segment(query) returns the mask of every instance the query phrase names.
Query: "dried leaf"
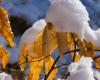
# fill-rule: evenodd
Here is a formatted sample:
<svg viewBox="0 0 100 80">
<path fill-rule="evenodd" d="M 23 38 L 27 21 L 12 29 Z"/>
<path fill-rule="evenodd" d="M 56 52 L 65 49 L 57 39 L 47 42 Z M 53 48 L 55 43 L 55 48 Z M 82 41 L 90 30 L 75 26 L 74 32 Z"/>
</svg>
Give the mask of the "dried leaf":
<svg viewBox="0 0 100 80">
<path fill-rule="evenodd" d="M 79 53 L 76 52 L 75 56 L 75 60 L 73 61 L 78 62 L 80 60 L 81 56 L 80 57 Z"/>
<path fill-rule="evenodd" d="M 57 42 L 56 33 L 54 29 L 54 26 L 50 23 L 48 23 L 44 31 L 43 36 L 43 40 L 42 38 L 43 42 L 42 44 L 43 54 L 47 55 L 48 53 L 50 55 L 57 47 Z"/>
<path fill-rule="evenodd" d="M 78 39 L 77 44 L 79 48 L 81 51 L 80 55 L 84 55 L 86 52 L 86 48 L 84 43 L 82 43 L 84 42 L 80 40 L 80 39 Z"/>
<path fill-rule="evenodd" d="M 84 55 L 85 56 L 89 57 L 93 57 L 94 48 L 92 43 L 90 42 L 86 42 L 88 41 L 84 40 L 84 44 L 85 44 L 87 50 L 86 51 Z"/>
<path fill-rule="evenodd" d="M 57 38 L 57 42 L 59 51 L 59 54 L 60 56 L 64 54 L 62 53 L 65 53 L 67 51 L 68 47 L 68 43 L 67 39 L 66 34 L 65 32 L 57 32 L 56 34 Z"/>
<path fill-rule="evenodd" d="M 47 75 L 50 70 L 54 62 L 54 59 L 52 57 L 48 57 L 50 58 L 45 59 L 45 72 Z M 52 70 L 51 74 L 49 75 L 48 80 L 52 80 L 55 76 L 58 71 L 57 67 L 56 69 Z M 56 66 L 55 65 L 55 67 L 56 67 Z"/>
<path fill-rule="evenodd" d="M 70 34 L 69 31 L 66 35 L 68 43 L 68 48 L 71 50 L 69 51 L 74 50 L 76 49 L 74 49 L 75 47 L 74 46 L 75 44 L 72 38 L 71 32 Z M 74 52 L 72 52 L 71 54 L 72 58 L 74 56 Z"/>
<path fill-rule="evenodd" d="M 22 37 L 22 40 L 20 41 L 20 51 L 22 53 L 23 50 L 25 52 L 24 50 L 26 50 L 24 48 L 27 48 L 27 49 L 26 51 L 28 56 L 32 57 L 33 58 L 35 59 L 41 58 L 41 57 L 46 56 L 42 54 L 42 34 L 43 34 L 43 30 L 36 34 L 36 33 L 32 33 L 34 37 L 34 35 L 37 36 L 35 37 L 36 38 L 34 41 L 32 38 L 31 39 L 32 39 L 31 41 L 30 41 L 27 39 L 28 41 L 22 41 L 25 40 L 25 38 L 27 38 L 27 36 L 29 36 L 29 34 L 31 34 L 31 32 L 30 31 L 32 31 L 31 29 L 29 32 L 28 31 L 26 36 L 26 33 L 24 34 L 24 37 Z M 29 38 L 29 37 L 28 37 Z M 23 39 L 24 38 L 24 39 Z"/>
<path fill-rule="evenodd" d="M 98 58 L 95 60 L 96 66 L 97 67 L 95 68 L 100 69 L 100 58 Z"/>
<path fill-rule="evenodd" d="M 5 50 L 1 45 L 0 48 L 0 52 L 1 60 L 3 67 L 4 68 L 5 68 L 10 56 L 7 51 L 8 50 Z"/>
<path fill-rule="evenodd" d="M 37 36 L 36 41 L 33 41 L 33 42 L 32 46 L 28 48 L 28 52 L 29 56 L 34 58 L 35 59 L 41 58 L 45 56 L 46 55 L 42 54 L 42 39 L 43 31 L 42 31 L 38 33 Z"/>
<path fill-rule="evenodd" d="M 29 67 L 29 72 L 27 80 L 38 80 L 40 73 L 40 72 L 42 68 L 43 62 L 45 60 L 39 61 L 37 61 L 38 60 L 46 56 L 50 55 L 51 52 L 52 54 L 52 52 L 56 47 L 57 46 L 56 41 L 55 33 L 53 27 L 52 29 L 52 25 L 50 29 L 50 27 L 48 27 L 44 30 L 43 30 L 38 33 L 37 34 L 36 40 L 32 42 L 34 43 L 30 46 L 27 45 L 29 44 L 23 44 L 21 47 L 21 51 L 20 49 L 21 53 L 20 51 L 19 62 L 21 63 L 24 61 L 22 60 L 26 61 L 23 59 L 22 55 L 26 54 L 24 53 L 27 52 L 28 60 L 30 68 Z M 44 38 L 47 42 L 47 45 L 44 44 L 45 40 L 44 42 Z M 24 66 L 26 65 L 25 64 L 21 65 L 22 67 L 23 70 L 23 66 Z M 47 37 L 44 37 L 45 34 L 47 34 Z M 49 52 L 47 54 L 47 51 L 49 48 Z M 41 51 L 45 49 L 46 51 Z M 25 52 L 25 49 L 24 48 L 27 48 Z M 36 62 L 34 62 L 35 60 L 36 60 Z M 50 41 L 47 41 L 48 40 Z"/>
<path fill-rule="evenodd" d="M 33 62 L 31 61 L 35 60 L 29 57 L 28 59 L 29 63 L 29 73 L 27 79 L 28 80 L 39 80 L 39 75 L 40 75 L 43 64 L 43 62 L 44 60 Z"/>
<path fill-rule="evenodd" d="M 21 49 L 20 52 L 20 53 L 18 57 L 18 62 L 22 71 L 24 71 L 24 70 L 26 66 L 27 53 L 27 48 L 25 47 Z"/>
<path fill-rule="evenodd" d="M 36 40 L 31 43 L 33 44 L 28 45 L 30 44 L 22 44 L 21 47 L 25 47 L 23 46 L 26 45 L 28 54 L 29 54 L 29 56 L 35 59 L 42 58 L 42 57 L 50 55 L 50 53 L 52 53 L 53 52 L 56 47 L 57 49 L 56 36 L 55 38 L 55 33 L 52 29 L 46 28 L 46 30 L 43 30 L 37 33 L 36 36 Z M 47 51 L 48 49 L 48 53 Z"/>
<path fill-rule="evenodd" d="M 12 41 L 12 39 L 14 36 L 14 35 L 11 29 L 10 24 L 8 17 L 7 12 L 4 8 L 0 7 L 0 33 L 6 40 L 11 47 L 12 47 L 16 44 Z"/>
</svg>

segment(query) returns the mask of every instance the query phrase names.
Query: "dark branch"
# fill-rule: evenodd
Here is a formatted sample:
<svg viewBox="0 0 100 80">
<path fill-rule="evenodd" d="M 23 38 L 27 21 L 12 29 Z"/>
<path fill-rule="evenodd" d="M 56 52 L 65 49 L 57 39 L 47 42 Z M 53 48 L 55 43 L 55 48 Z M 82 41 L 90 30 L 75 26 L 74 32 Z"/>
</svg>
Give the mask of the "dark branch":
<svg viewBox="0 0 100 80">
<path fill-rule="evenodd" d="M 51 56 L 49 55 L 47 56 L 46 56 L 42 58 L 37 60 L 31 61 L 25 60 L 27 61 L 17 64 L 19 65 L 13 66 L 16 67 L 20 65 L 24 64 L 28 62 L 36 62 L 41 61 Z"/>
<path fill-rule="evenodd" d="M 61 65 L 54 67 L 54 69 L 64 66 L 66 66 L 67 68 L 68 64 L 61 64 Z"/>
<path fill-rule="evenodd" d="M 71 35 L 74 42 L 74 49 L 76 50 L 76 42 L 74 38 L 74 36 L 72 32 Z M 73 62 L 75 61 L 76 53 L 76 51 L 75 51 L 74 50 Z"/>
<path fill-rule="evenodd" d="M 58 56 L 52 66 L 50 70 L 47 75 L 46 75 L 44 80 L 47 80 L 51 72 L 52 72 L 57 61 L 59 60 L 60 56 Z"/>
<path fill-rule="evenodd" d="M 93 57 L 93 60 L 95 60 L 99 58 L 100 58 L 100 55 L 99 55 L 95 57 Z"/>
</svg>

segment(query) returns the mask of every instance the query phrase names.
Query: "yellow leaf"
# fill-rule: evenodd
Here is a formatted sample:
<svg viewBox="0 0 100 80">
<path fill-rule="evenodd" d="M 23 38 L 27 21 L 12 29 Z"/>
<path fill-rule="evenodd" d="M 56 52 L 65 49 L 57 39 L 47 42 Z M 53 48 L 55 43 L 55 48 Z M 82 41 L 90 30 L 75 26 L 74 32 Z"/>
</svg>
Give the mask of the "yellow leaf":
<svg viewBox="0 0 100 80">
<path fill-rule="evenodd" d="M 90 42 L 86 42 L 88 41 L 84 40 L 84 43 L 86 47 L 86 53 L 85 51 L 84 56 L 91 57 L 93 57 L 94 48 L 92 43 Z"/>
<path fill-rule="evenodd" d="M 35 41 L 34 40 L 31 46 L 26 49 L 29 51 L 27 51 L 30 57 L 34 58 L 35 59 L 41 58 L 45 56 L 46 55 L 42 54 L 42 37 L 43 31 L 40 31 L 37 35 L 37 37 Z M 28 46 L 27 44 L 26 46 Z"/>
<path fill-rule="evenodd" d="M 82 43 L 84 42 L 79 39 L 77 42 L 77 44 L 80 50 L 81 50 L 81 54 L 79 55 L 84 55 L 86 52 L 86 48 L 84 43 Z"/>
<path fill-rule="evenodd" d="M 29 73 L 27 79 L 28 80 L 39 80 L 39 75 L 40 75 L 43 64 L 43 62 L 44 60 L 33 62 L 31 61 L 35 60 L 29 57 L 28 59 L 29 63 Z"/>
<path fill-rule="evenodd" d="M 57 40 L 58 47 L 59 51 L 59 54 L 60 56 L 64 54 L 62 53 L 65 53 L 67 51 L 68 47 L 68 43 L 67 39 L 66 34 L 65 32 L 56 32 Z"/>
<path fill-rule="evenodd" d="M 57 48 L 56 36 L 54 30 L 52 28 L 50 29 L 47 27 L 46 29 L 41 31 L 36 34 L 36 40 L 35 41 L 33 40 L 32 44 L 29 44 L 25 43 L 21 44 L 20 48 L 21 47 L 25 47 L 23 46 L 26 45 L 27 51 L 29 56 L 35 59 L 42 58 L 42 57 L 50 55 L 55 49 L 56 48 Z"/>
<path fill-rule="evenodd" d="M 16 44 L 12 41 L 12 39 L 14 36 L 14 35 L 11 29 L 10 24 L 8 17 L 7 12 L 4 8 L 0 7 L 0 33 L 6 40 L 11 47 L 12 47 Z"/>
<path fill-rule="evenodd" d="M 67 32 L 67 34 L 68 46 L 71 51 L 74 50 L 75 50 L 75 44 L 74 40 L 77 41 L 78 40 L 78 36 L 75 34 Z M 75 62 L 79 61 L 81 56 L 80 56 L 78 52 L 74 53 L 74 52 L 71 53 L 71 57 L 72 55 L 73 59 L 75 55 L 75 61 L 74 59 Z"/>
<path fill-rule="evenodd" d="M 46 27 L 45 28 L 43 35 L 42 42 L 43 40 L 42 47 L 44 56 L 45 55 L 49 54 L 50 55 L 57 47 L 57 42 L 56 33 L 54 27 L 51 23 L 48 23 Z"/>
<path fill-rule="evenodd" d="M 50 70 L 54 62 L 54 59 L 52 57 L 48 57 L 50 58 L 45 59 L 45 72 L 47 75 Z M 57 67 L 56 69 L 53 69 L 47 80 L 52 80 L 55 76 L 58 71 Z M 55 67 L 56 67 L 56 66 L 55 65 Z"/>
<path fill-rule="evenodd" d="M 98 58 L 95 60 L 96 66 L 97 67 L 95 68 L 100 69 L 100 58 Z"/>
<path fill-rule="evenodd" d="M 72 37 L 71 33 L 67 32 L 66 36 L 67 38 L 68 44 L 68 48 L 71 50 L 69 51 L 74 50 L 75 50 L 74 47 L 75 49 L 74 44 L 75 44 Z M 71 54 L 72 58 L 74 56 L 74 52 L 72 52 Z"/>
<path fill-rule="evenodd" d="M 40 72 L 42 68 L 43 62 L 45 60 L 39 61 L 37 61 L 38 60 L 43 58 L 49 55 L 53 52 L 56 47 L 57 49 L 56 35 L 54 29 L 52 27 L 51 25 L 51 27 L 47 27 L 46 29 L 41 31 L 38 33 L 37 34 L 36 40 L 34 41 L 33 42 L 31 45 L 25 44 L 25 43 L 21 45 L 20 53 L 20 57 L 21 56 L 19 59 L 20 64 L 22 60 L 23 62 L 22 54 L 21 53 L 26 54 L 24 53 L 27 52 L 27 53 L 29 65 L 29 73 L 27 79 L 28 80 L 38 80 L 40 73 Z M 45 41 L 47 41 L 47 44 L 45 44 Z M 47 34 L 46 37 L 43 35 Z M 25 52 L 25 50 L 24 48 L 27 48 Z M 34 62 L 35 60 L 36 60 L 36 62 Z M 49 50 L 48 52 L 46 51 Z"/>
<path fill-rule="evenodd" d="M 57 47 L 56 33 L 52 25 L 50 25 L 48 26 L 47 24 L 46 28 L 36 33 L 35 33 L 30 32 L 33 30 L 31 28 L 27 30 L 24 36 L 23 38 L 22 36 L 22 41 L 20 43 L 20 48 L 24 47 L 25 44 L 26 46 L 28 55 L 33 58 L 35 59 L 39 59 L 46 56 L 50 55 Z M 29 37 L 28 33 L 31 34 L 32 33 L 34 37 L 35 35 L 35 40 L 34 38 L 32 42 L 32 39 L 30 43 L 30 41 L 23 41 L 23 40 L 25 37 L 26 35 L 26 39 L 28 35 Z"/>
<path fill-rule="evenodd" d="M 21 49 L 20 52 L 19 56 L 18 57 L 18 62 L 22 71 L 24 71 L 25 67 L 26 67 L 26 63 L 27 53 L 27 48 L 25 47 Z"/>
<path fill-rule="evenodd" d="M 81 56 L 80 57 L 79 53 L 76 52 L 75 56 L 75 60 L 73 61 L 78 62 L 80 60 Z"/>
<path fill-rule="evenodd" d="M 9 55 L 7 51 L 1 46 L 0 45 L 0 50 L 1 60 L 3 67 L 4 68 L 5 68 L 7 63 L 9 59 Z"/>
</svg>

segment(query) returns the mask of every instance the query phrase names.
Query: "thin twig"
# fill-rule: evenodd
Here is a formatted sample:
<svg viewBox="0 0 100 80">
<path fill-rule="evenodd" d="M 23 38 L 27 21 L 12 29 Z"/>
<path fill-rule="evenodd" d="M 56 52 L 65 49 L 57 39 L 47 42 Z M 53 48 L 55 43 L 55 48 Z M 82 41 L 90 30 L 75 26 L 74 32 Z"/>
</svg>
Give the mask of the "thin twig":
<svg viewBox="0 0 100 80">
<path fill-rule="evenodd" d="M 77 50 L 73 50 L 65 52 L 62 56 L 63 56 L 67 54 L 69 54 L 76 51 L 77 52 L 82 51 L 79 49 L 75 49 Z"/>
<path fill-rule="evenodd" d="M 41 61 L 51 56 L 49 55 L 47 56 L 46 56 L 42 58 L 37 60 L 31 61 L 26 60 L 26 61 L 16 65 L 17 66 L 13 66 L 16 67 L 20 65 L 24 64 L 28 62 L 36 62 Z"/>
<path fill-rule="evenodd" d="M 50 70 L 47 75 L 46 75 L 44 80 L 47 80 L 49 76 L 53 70 L 54 69 L 56 68 L 54 67 L 59 59 L 60 59 L 60 56 L 58 56 L 52 66 Z M 66 54 L 68 54 L 75 51 L 79 51 L 79 49 L 77 49 L 75 50 L 69 51 L 63 54 L 63 56 Z M 58 67 L 59 67 L 59 66 L 58 65 Z M 61 67 L 61 66 L 60 65 L 60 67 Z"/>
<path fill-rule="evenodd" d="M 68 64 L 61 64 L 61 65 L 54 67 L 54 69 L 64 66 L 68 66 Z"/>
<path fill-rule="evenodd" d="M 99 55 L 95 57 L 93 57 L 93 60 L 95 60 L 99 58 L 100 58 L 100 55 Z"/>
<path fill-rule="evenodd" d="M 76 50 L 76 46 L 76 42 L 74 38 L 74 35 L 71 33 L 72 38 L 74 42 L 74 49 Z M 74 50 L 73 62 L 75 61 L 76 53 L 76 51 L 75 51 Z"/>
<path fill-rule="evenodd" d="M 79 49 L 75 49 L 77 50 L 73 50 L 65 52 L 62 56 L 67 55 L 65 54 L 69 54 L 76 51 L 77 52 L 82 51 Z M 29 62 L 35 62 L 43 60 L 50 56 L 51 55 L 49 55 L 45 57 L 37 60 L 32 61 L 28 61 Z M 16 67 L 23 64 L 27 63 L 27 61 L 26 59 L 26 61 L 19 64 L 20 65 L 13 66 Z M 100 50 L 94 50 L 95 52 L 99 52 Z M 100 57 L 99 55 L 97 58 Z M 96 57 L 95 56 L 95 58 L 96 58 Z"/>
<path fill-rule="evenodd" d="M 47 75 L 46 75 L 44 80 L 47 80 L 49 76 L 53 70 L 55 65 L 58 60 L 59 60 L 60 56 L 58 56 L 52 66 L 50 70 Z"/>
<path fill-rule="evenodd" d="M 46 69 L 45 60 L 44 63 L 44 75 L 46 78 Z"/>
</svg>

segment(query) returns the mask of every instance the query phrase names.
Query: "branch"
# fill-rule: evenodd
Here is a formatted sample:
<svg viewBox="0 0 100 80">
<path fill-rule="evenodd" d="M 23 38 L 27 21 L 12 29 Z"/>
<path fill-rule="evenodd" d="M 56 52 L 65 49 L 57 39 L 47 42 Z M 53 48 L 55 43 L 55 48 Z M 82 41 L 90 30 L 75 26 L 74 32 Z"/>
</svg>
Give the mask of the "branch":
<svg viewBox="0 0 100 80">
<path fill-rule="evenodd" d="M 74 49 L 76 50 L 76 43 L 77 44 L 74 38 L 74 35 L 71 33 L 72 38 L 74 42 Z M 75 61 L 76 53 L 76 51 L 75 51 L 74 50 L 73 62 Z"/>
<path fill-rule="evenodd" d="M 100 58 L 100 55 L 99 55 L 95 57 L 93 57 L 93 60 L 95 60 L 99 58 Z"/>
<path fill-rule="evenodd" d="M 13 67 L 16 67 L 20 65 L 24 64 L 28 62 L 34 62 L 41 61 L 51 56 L 49 55 L 47 56 L 46 56 L 42 58 L 37 60 L 31 61 L 26 60 L 26 61 L 19 64 Z"/>
<path fill-rule="evenodd" d="M 66 66 L 67 68 L 68 64 L 61 64 L 61 65 L 54 67 L 54 69 L 64 66 Z"/>
<path fill-rule="evenodd" d="M 67 54 L 69 54 L 73 52 L 78 52 L 82 50 L 79 49 L 74 50 L 68 51 L 63 54 L 63 56 Z"/>
<path fill-rule="evenodd" d="M 50 70 L 46 76 L 45 74 L 45 79 L 43 80 L 47 80 L 49 76 L 53 70 L 54 69 L 56 68 L 54 67 L 57 62 L 60 58 L 60 56 L 58 56 L 52 66 Z M 69 51 L 63 54 L 63 56 L 72 52 L 79 51 L 81 50 L 77 49 L 75 50 Z M 58 66 L 58 67 L 62 67 L 60 66 L 62 65 Z"/>
<path fill-rule="evenodd" d="M 58 60 L 59 60 L 60 56 L 58 56 L 52 66 L 50 70 L 47 75 L 46 75 L 44 80 L 47 80 L 49 76 L 53 70 L 55 65 Z"/>
</svg>

